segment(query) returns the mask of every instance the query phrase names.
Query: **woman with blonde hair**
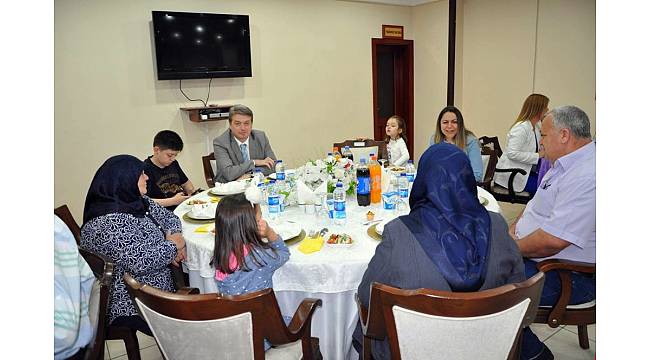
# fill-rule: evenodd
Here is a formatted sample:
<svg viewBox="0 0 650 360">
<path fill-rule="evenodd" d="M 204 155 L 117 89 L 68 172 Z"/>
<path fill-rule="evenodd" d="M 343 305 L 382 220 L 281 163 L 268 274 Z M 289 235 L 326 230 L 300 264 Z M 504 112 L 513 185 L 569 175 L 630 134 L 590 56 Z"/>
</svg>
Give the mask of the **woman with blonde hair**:
<svg viewBox="0 0 650 360">
<path fill-rule="evenodd" d="M 526 175 L 516 174 L 513 183 L 513 188 L 515 192 L 520 192 L 524 191 L 528 192 L 532 195 L 536 192 L 538 175 L 538 162 L 544 155 L 543 149 L 540 148 L 539 144 L 541 137 L 540 133 L 541 121 L 544 115 L 548 110 L 549 98 L 544 95 L 535 93 L 528 96 L 523 104 L 522 108 L 519 115 L 509 131 L 507 137 L 506 149 L 497 164 L 497 169 L 503 169 L 518 168 L 526 171 Z M 507 188 L 509 179 L 511 173 L 505 172 L 496 172 L 494 178 L 495 183 L 499 185 Z"/>
<path fill-rule="evenodd" d="M 441 110 L 438 117 L 436 127 L 436 131 L 430 140 L 430 145 L 436 144 L 444 142 L 456 145 L 459 148 L 464 151 L 469 158 L 474 177 L 477 182 L 483 180 L 483 165 L 481 157 L 480 149 L 477 137 L 469 130 L 465 126 L 463 116 L 459 109 L 453 106 L 447 106 Z"/>
</svg>

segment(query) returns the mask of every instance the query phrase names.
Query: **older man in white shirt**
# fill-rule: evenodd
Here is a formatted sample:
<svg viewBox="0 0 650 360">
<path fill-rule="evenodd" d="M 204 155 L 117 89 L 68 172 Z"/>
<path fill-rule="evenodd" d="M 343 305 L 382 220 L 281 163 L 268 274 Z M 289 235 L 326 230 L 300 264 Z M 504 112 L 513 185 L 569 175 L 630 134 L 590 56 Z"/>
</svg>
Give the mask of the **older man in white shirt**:
<svg viewBox="0 0 650 360">
<path fill-rule="evenodd" d="M 552 167 L 545 175 L 537 192 L 522 213 L 510 227 L 510 234 L 517 243 L 524 258 L 526 274 L 528 278 L 537 272 L 537 262 L 548 259 L 564 259 L 595 264 L 596 231 L 595 198 L 595 144 L 591 139 L 589 118 L 582 110 L 574 106 L 564 106 L 552 110 L 542 119 L 541 136 L 541 143 L 547 159 L 552 163 Z M 595 278 L 573 273 L 570 304 L 584 303 L 595 299 Z M 547 347 L 527 328 L 524 333 L 521 359 L 553 359 L 553 355 Z M 560 295 L 561 287 L 557 273 L 553 271 L 547 274 L 541 298 L 540 305 L 553 305 Z"/>
</svg>

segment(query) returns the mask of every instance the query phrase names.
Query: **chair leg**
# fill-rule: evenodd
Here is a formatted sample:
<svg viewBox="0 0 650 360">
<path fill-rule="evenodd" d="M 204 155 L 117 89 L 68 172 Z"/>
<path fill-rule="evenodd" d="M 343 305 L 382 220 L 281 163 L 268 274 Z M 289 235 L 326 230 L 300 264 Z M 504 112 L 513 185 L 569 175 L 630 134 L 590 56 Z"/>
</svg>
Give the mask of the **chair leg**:
<svg viewBox="0 0 650 360">
<path fill-rule="evenodd" d="M 141 360 L 138 340 L 135 329 L 134 331 L 130 331 L 128 335 L 124 337 L 124 340 L 127 354 L 129 360 Z"/>
<path fill-rule="evenodd" d="M 581 348 L 585 349 L 589 349 L 589 343 L 587 325 L 578 325 L 578 332 L 579 344 Z"/>
</svg>

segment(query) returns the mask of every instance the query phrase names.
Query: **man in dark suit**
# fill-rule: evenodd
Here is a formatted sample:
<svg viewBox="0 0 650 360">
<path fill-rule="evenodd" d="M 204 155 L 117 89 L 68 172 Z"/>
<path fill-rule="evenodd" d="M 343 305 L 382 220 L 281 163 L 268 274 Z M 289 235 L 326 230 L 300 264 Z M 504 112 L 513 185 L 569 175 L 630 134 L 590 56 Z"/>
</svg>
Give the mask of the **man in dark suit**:
<svg viewBox="0 0 650 360">
<path fill-rule="evenodd" d="M 273 172 L 276 157 L 273 152 L 268 139 L 263 131 L 252 129 L 253 119 L 253 113 L 249 108 L 243 105 L 234 105 L 229 112 L 229 129 L 213 140 L 214 152 L 216 163 L 216 174 L 215 181 L 223 183 L 246 177 L 258 167 L 266 176 Z"/>
</svg>

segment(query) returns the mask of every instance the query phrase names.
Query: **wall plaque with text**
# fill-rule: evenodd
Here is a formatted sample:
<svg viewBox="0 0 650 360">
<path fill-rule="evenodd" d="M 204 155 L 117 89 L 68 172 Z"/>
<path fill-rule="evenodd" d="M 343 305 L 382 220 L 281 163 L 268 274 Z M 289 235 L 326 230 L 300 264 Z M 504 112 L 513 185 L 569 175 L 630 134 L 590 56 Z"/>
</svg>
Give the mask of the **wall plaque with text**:
<svg viewBox="0 0 650 360">
<path fill-rule="evenodd" d="M 382 37 L 384 38 L 399 39 L 403 39 L 404 37 L 404 27 L 399 25 L 382 25 Z"/>
</svg>

